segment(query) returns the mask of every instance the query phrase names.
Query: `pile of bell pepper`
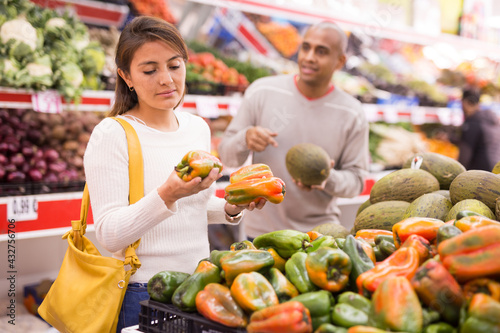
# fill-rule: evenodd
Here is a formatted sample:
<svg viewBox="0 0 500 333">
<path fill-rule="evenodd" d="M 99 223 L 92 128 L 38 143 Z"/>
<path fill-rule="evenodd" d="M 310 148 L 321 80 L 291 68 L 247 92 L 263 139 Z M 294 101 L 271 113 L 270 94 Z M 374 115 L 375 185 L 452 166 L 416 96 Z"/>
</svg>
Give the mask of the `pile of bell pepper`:
<svg viewBox="0 0 500 333">
<path fill-rule="evenodd" d="M 151 279 L 151 298 L 161 302 L 172 303 L 184 311 L 196 311 L 211 320 L 233 328 L 246 328 L 248 332 L 297 332 L 376 333 L 387 332 L 428 333 L 500 333 L 500 222 L 483 217 L 466 215 L 460 219 L 445 222 L 430 218 L 407 218 L 395 224 L 391 230 L 360 230 L 354 235 L 338 238 L 312 231 L 307 233 L 294 230 L 280 230 L 260 235 L 251 242 L 247 240 L 235 243 L 226 251 L 212 251 L 209 257 L 201 261 L 195 272 L 190 276 L 161 272 Z"/>
</svg>

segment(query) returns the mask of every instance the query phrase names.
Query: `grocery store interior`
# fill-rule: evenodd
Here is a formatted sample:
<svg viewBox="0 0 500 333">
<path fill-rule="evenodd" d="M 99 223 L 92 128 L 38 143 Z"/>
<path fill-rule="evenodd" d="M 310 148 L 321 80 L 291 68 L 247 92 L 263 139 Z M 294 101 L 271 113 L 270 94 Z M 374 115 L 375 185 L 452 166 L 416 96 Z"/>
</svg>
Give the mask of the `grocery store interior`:
<svg viewBox="0 0 500 333">
<path fill-rule="evenodd" d="M 212 154 L 217 155 L 217 148 L 225 129 L 238 111 L 245 88 L 261 77 L 298 72 L 297 57 L 302 35 L 309 25 L 325 20 L 336 22 L 348 35 L 347 62 L 332 78 L 334 85 L 358 99 L 370 123 L 370 168 L 363 192 L 355 198 L 339 198 L 338 203 L 342 212 L 341 222 L 348 229 L 352 228 L 359 206 L 368 199 L 373 184 L 385 175 L 400 168 L 414 153 L 433 152 L 457 159 L 460 150 L 452 138 L 458 137 L 464 118 L 461 103 L 462 89 L 469 85 L 481 90 L 481 106 L 493 110 L 500 118 L 500 2 L 492 0 L 135 0 L 5 0 L 0 2 L 0 240 L 2 268 L 0 275 L 0 316 L 6 316 L 13 294 L 16 300 L 17 322 L 14 328 L 4 320 L 0 323 L 0 332 L 49 332 L 49 326 L 30 312 L 56 277 L 68 244 L 60 237 L 69 230 L 70 221 L 78 217 L 85 178 L 83 167 L 83 155 L 92 130 L 105 116 L 113 102 L 116 77 L 114 52 L 121 29 L 135 17 L 143 15 L 156 16 L 176 25 L 189 47 L 186 83 L 188 89 L 180 110 L 200 115 L 209 123 L 212 137 Z M 241 228 L 211 225 L 212 248 L 222 248 L 241 239 Z M 222 197 L 232 169 L 227 167 L 217 185 L 217 195 Z M 91 220 L 86 235 L 99 247 Z M 5 256 L 11 239 L 15 239 L 15 253 L 10 257 Z M 16 220 L 15 227 L 9 226 L 11 218 Z M 18 21 L 7 29 L 8 21 Z M 109 253 L 99 248 L 103 256 Z M 14 283 L 8 279 L 15 274 Z"/>
</svg>

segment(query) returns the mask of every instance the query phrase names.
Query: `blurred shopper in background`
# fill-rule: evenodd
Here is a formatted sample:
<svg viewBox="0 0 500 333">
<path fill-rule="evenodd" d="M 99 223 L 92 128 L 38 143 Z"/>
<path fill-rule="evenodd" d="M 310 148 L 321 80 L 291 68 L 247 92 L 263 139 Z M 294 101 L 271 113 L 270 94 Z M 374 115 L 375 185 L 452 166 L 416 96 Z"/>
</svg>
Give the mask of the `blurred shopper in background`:
<svg viewBox="0 0 500 333">
<path fill-rule="evenodd" d="M 368 138 L 369 126 L 360 102 L 332 84 L 332 74 L 344 66 L 346 60 L 347 36 L 337 25 L 331 22 L 322 22 L 310 27 L 305 33 L 298 54 L 299 75 L 281 75 L 262 78 L 256 81 L 246 90 L 240 109 L 229 125 L 218 148 L 221 159 L 226 166 L 235 167 L 242 165 L 252 152 L 252 163 L 264 163 L 269 165 L 275 176 L 282 178 L 287 186 L 286 198 L 278 205 L 267 204 L 263 209 L 252 214 L 245 219 L 244 228 L 245 233 L 250 239 L 264 233 L 282 229 L 293 229 L 306 232 L 323 223 L 339 223 L 340 211 L 336 202 L 336 197 L 355 197 L 361 193 L 369 161 Z M 300 143 L 313 143 L 325 149 L 334 163 L 328 179 L 321 185 L 308 188 L 294 182 L 286 169 L 285 157 L 290 147 Z"/>
<path fill-rule="evenodd" d="M 465 119 L 462 127 L 462 131 L 459 143 L 459 162 L 462 163 L 467 170 L 479 170 L 492 171 L 493 167 L 500 159 L 500 121 L 498 116 L 491 110 L 481 110 L 480 105 L 480 92 L 473 89 L 464 89 L 462 96 L 462 107 Z"/>
</svg>

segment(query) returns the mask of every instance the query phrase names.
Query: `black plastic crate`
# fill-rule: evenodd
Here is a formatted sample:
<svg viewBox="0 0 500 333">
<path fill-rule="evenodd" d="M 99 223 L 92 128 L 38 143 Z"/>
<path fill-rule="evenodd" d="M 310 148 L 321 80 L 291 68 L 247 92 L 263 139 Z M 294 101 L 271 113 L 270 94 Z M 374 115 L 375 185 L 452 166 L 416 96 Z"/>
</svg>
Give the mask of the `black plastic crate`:
<svg viewBox="0 0 500 333">
<path fill-rule="evenodd" d="M 246 330 L 241 328 L 231 328 L 207 319 L 198 313 L 187 313 L 180 310 L 172 304 L 166 304 L 150 300 L 140 301 L 141 311 L 139 315 L 139 330 L 148 333 L 217 333 L 246 332 Z"/>
</svg>

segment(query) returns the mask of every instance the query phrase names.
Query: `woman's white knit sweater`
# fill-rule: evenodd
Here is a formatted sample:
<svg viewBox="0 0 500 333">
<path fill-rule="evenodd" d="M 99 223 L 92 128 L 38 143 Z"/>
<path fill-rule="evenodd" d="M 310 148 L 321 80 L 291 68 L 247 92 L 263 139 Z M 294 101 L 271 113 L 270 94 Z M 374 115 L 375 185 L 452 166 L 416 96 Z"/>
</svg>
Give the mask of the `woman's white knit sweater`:
<svg viewBox="0 0 500 333">
<path fill-rule="evenodd" d="M 113 253 L 113 257 L 123 259 L 125 250 L 128 245 L 141 238 L 140 244 L 136 252 L 143 266 L 131 277 L 130 282 L 146 282 L 155 274 L 163 270 L 172 270 L 192 274 L 199 260 L 209 256 L 209 248 L 207 223 L 227 223 L 224 208 L 225 200 L 215 197 L 215 184 L 200 193 L 178 200 L 170 210 L 157 193 L 157 188 L 164 183 L 184 155 L 191 150 L 199 150 L 210 151 L 210 129 L 202 118 L 183 112 L 175 112 L 179 123 L 179 130 L 172 132 L 160 132 L 128 118 L 124 117 L 136 130 L 141 144 L 144 163 L 144 197 L 135 204 L 129 205 L 128 147 L 124 130 L 116 120 L 106 118 L 94 128 L 84 158 L 85 173 L 90 195 L 96 233 L 97 238 L 104 248 Z"/>
</svg>

